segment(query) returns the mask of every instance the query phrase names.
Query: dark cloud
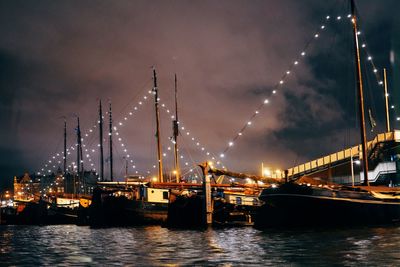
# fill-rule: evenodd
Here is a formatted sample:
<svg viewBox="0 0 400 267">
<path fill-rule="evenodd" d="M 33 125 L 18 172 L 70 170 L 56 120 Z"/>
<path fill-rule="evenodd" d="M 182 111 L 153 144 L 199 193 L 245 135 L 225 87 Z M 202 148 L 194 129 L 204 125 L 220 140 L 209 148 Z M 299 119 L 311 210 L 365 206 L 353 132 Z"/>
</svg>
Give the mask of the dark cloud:
<svg viewBox="0 0 400 267">
<path fill-rule="evenodd" d="M 45 163 L 49 156 L 61 151 L 63 116 L 67 116 L 69 143 L 74 144 L 75 113 L 80 115 L 84 131 L 97 122 L 97 99 L 111 100 L 114 106 L 115 122 L 124 122 L 124 116 L 151 87 L 151 66 L 156 65 L 159 75 L 160 97 L 169 107 L 173 107 L 173 74 L 178 73 L 181 120 L 200 143 L 215 154 L 219 154 L 265 98 L 271 95 L 274 86 L 319 26 L 330 9 L 334 8 L 333 16 L 347 12 L 339 9 L 348 6 L 348 1 L 286 1 L 100 1 L 92 2 L 70 1 L 0 1 L 0 47 L 1 123 L 6 127 L 1 133 L 1 181 L 27 170 L 36 170 Z M 350 35 L 339 37 L 345 26 L 333 26 L 322 34 L 320 41 L 310 48 L 310 56 L 296 68 L 296 73 L 255 119 L 253 124 L 228 152 L 225 164 L 234 170 L 257 171 L 261 161 L 282 168 L 340 148 L 344 145 L 342 136 L 353 136 L 346 139 L 349 144 L 356 141 L 354 127 L 353 90 L 343 91 L 343 86 L 352 87 L 351 60 L 344 51 L 349 47 Z M 388 64 L 391 19 L 398 1 L 387 1 L 391 8 L 375 1 L 358 1 L 365 35 L 379 67 Z M 152 168 L 155 158 L 153 105 L 148 102 L 120 131 L 120 135 L 135 160 L 137 168 L 142 172 Z M 182 136 L 182 152 L 190 165 L 205 159 L 192 143 L 190 137 Z M 163 113 L 163 136 L 164 150 L 168 152 L 171 124 L 168 115 Z M 123 151 L 116 145 L 118 176 L 123 173 Z M 86 139 L 87 146 L 96 147 L 96 134 Z M 379 123 L 384 119 L 377 104 L 376 111 Z M 376 88 L 371 91 L 371 99 L 377 99 Z M 167 159 L 166 166 L 171 166 L 171 160 Z"/>
</svg>

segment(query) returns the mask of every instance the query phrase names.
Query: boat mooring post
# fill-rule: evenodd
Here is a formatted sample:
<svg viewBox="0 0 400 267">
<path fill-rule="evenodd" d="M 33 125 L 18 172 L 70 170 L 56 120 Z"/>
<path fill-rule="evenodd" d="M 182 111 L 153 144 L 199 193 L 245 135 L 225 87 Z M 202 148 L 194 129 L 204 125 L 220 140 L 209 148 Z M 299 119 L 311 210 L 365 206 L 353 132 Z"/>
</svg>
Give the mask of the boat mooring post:
<svg viewBox="0 0 400 267">
<path fill-rule="evenodd" d="M 204 196 L 203 212 L 202 216 L 204 225 L 208 225 L 207 226 L 212 224 L 212 217 L 213 209 L 211 195 L 211 185 L 210 178 L 208 172 L 208 162 L 206 162 L 199 165 L 201 167 L 203 175 L 203 188 Z"/>
</svg>

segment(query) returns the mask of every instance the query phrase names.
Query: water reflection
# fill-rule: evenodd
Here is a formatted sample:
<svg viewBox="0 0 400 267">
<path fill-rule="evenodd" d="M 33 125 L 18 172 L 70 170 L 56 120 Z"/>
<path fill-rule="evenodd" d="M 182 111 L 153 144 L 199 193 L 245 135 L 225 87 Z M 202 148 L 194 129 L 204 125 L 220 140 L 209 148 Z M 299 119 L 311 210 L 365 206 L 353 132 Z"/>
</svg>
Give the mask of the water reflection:
<svg viewBox="0 0 400 267">
<path fill-rule="evenodd" d="M 356 266 L 365 265 L 400 265 L 400 257 L 398 252 L 400 248 L 400 227 L 363 228 L 359 229 L 277 230 L 261 231 L 250 227 L 200 230 L 171 230 L 156 226 L 148 227 L 97 229 L 70 225 L 66 226 L 0 226 L 0 264 L 11 265 L 57 265 L 61 266 L 80 265 L 103 265 L 154 266 L 176 265 L 181 266 L 195 265 L 230 266 L 244 265 L 250 266 L 305 265 L 317 265 L 321 266 L 336 265 Z"/>
</svg>

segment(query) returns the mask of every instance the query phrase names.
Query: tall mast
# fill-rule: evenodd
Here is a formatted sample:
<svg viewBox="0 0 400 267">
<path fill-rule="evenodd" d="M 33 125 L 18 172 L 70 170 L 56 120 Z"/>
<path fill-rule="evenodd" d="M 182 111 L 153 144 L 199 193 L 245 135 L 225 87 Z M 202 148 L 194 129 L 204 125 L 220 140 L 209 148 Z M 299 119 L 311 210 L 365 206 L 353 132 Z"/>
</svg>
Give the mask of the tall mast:
<svg viewBox="0 0 400 267">
<path fill-rule="evenodd" d="M 66 152 L 67 146 L 67 127 L 66 118 L 64 118 L 64 149 L 63 154 L 64 152 L 63 157 L 63 168 L 64 178 L 66 174 L 67 162 L 66 164 L 67 150 Z"/>
<path fill-rule="evenodd" d="M 113 181 L 113 159 L 112 142 L 112 110 L 111 101 L 109 104 L 109 151 L 110 169 L 110 181 Z"/>
<path fill-rule="evenodd" d="M 174 150 L 174 158 L 175 168 L 176 182 L 179 183 L 180 181 L 180 171 L 178 157 L 178 142 L 177 138 L 179 134 L 178 115 L 177 95 L 177 75 L 175 74 L 175 99 L 175 120 L 173 120 L 173 130 Z"/>
<path fill-rule="evenodd" d="M 86 189 L 84 173 L 84 168 L 83 151 L 82 140 L 81 135 L 81 131 L 79 131 L 80 141 L 79 149 L 81 160 L 81 175 L 80 173 L 81 180 L 81 186 L 80 190 L 82 191 L 82 185 L 84 193 Z"/>
<path fill-rule="evenodd" d="M 154 67 L 153 70 L 153 80 L 154 82 L 153 93 L 155 97 L 155 102 L 156 122 L 156 131 L 157 147 L 158 155 L 157 153 L 158 163 L 158 176 L 159 182 L 163 182 L 162 161 L 162 152 L 160 136 L 160 128 L 159 107 L 159 100 L 158 93 L 157 80 L 156 71 Z"/>
<path fill-rule="evenodd" d="M 364 112 L 364 107 L 363 88 L 361 71 L 359 50 L 358 35 L 357 18 L 355 12 L 355 5 L 354 0 L 351 0 L 351 9 L 354 39 L 355 60 L 357 80 L 358 93 L 359 103 L 359 109 L 360 131 L 361 138 L 362 154 L 363 165 L 364 175 L 364 180 L 363 184 L 369 186 L 368 175 L 368 162 L 367 153 L 366 136 L 366 132 Z"/>
<path fill-rule="evenodd" d="M 80 124 L 79 117 L 77 117 L 77 172 L 79 176 L 80 172 L 80 165 L 81 161 L 80 152 L 79 145 L 80 147 Z"/>
<path fill-rule="evenodd" d="M 77 131 L 77 155 L 78 173 L 78 177 L 79 185 L 81 185 L 84 181 L 83 172 L 84 174 L 83 161 L 82 142 L 80 127 L 80 121 L 78 116 L 77 119 L 77 124 L 78 122 Z M 79 186 L 79 192 L 81 189 L 80 188 Z"/>
<path fill-rule="evenodd" d="M 383 69 L 384 83 L 384 90 L 385 102 L 386 120 L 386 132 L 390 132 L 390 120 L 389 115 L 388 98 L 388 94 L 387 81 L 386 68 Z"/>
<path fill-rule="evenodd" d="M 99 128 L 100 154 L 100 181 L 104 181 L 104 162 L 103 145 L 103 122 L 102 107 L 102 103 L 100 99 L 99 104 Z"/>
</svg>

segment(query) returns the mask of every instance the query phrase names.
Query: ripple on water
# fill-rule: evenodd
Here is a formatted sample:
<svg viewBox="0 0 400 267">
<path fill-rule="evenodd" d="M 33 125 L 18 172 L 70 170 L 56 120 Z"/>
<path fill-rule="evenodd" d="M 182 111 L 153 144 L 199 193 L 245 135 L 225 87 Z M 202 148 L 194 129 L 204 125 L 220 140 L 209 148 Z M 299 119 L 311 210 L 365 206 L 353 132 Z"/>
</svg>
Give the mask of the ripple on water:
<svg viewBox="0 0 400 267">
<path fill-rule="evenodd" d="M 200 230 L 171 230 L 157 226 L 149 227 L 94 229 L 69 225 L 65 226 L 0 226 L 0 263 L 7 265 L 18 265 L 22 266 L 47 265 L 69 266 L 74 265 L 113 265 L 136 266 L 186 266 L 190 265 L 229 266 L 266 266 L 289 265 L 317 265 L 321 266 L 338 265 L 354 266 L 365 265 L 400 265 L 400 257 L 398 252 L 400 248 L 400 227 L 382 227 L 378 228 L 307 230 L 296 229 L 290 230 L 271 230 L 261 231 L 250 227 Z"/>
</svg>

